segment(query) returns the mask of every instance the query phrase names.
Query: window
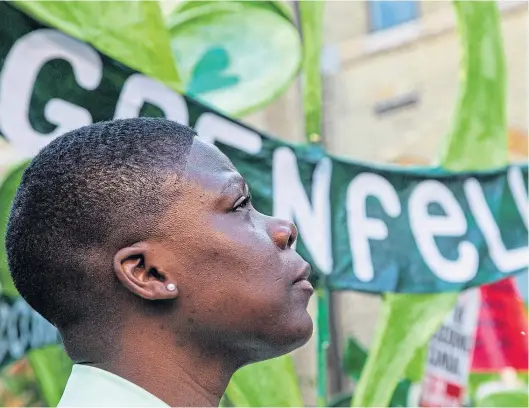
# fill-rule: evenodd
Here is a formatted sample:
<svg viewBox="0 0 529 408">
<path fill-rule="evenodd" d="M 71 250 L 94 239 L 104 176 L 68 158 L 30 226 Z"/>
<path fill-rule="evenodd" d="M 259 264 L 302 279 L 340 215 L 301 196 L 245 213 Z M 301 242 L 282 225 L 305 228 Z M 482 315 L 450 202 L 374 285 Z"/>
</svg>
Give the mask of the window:
<svg viewBox="0 0 529 408">
<path fill-rule="evenodd" d="M 368 7 L 369 23 L 370 31 L 377 31 L 387 29 L 413 20 L 417 18 L 419 14 L 419 6 L 417 0 L 409 0 L 405 1 L 397 0 L 382 1 L 376 0 L 368 0 L 367 3 Z"/>
</svg>

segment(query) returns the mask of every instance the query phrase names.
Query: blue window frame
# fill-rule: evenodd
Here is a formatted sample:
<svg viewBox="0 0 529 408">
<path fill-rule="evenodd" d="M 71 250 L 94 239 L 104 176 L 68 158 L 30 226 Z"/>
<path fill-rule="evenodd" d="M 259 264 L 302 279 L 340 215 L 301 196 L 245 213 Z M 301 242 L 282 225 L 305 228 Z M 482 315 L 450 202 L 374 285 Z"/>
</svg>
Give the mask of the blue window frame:
<svg viewBox="0 0 529 408">
<path fill-rule="evenodd" d="M 368 6 L 369 22 L 370 31 L 378 31 L 394 27 L 413 20 L 419 17 L 419 6 L 417 0 L 387 0 L 383 1 L 375 0 L 368 0 L 367 3 Z"/>
</svg>

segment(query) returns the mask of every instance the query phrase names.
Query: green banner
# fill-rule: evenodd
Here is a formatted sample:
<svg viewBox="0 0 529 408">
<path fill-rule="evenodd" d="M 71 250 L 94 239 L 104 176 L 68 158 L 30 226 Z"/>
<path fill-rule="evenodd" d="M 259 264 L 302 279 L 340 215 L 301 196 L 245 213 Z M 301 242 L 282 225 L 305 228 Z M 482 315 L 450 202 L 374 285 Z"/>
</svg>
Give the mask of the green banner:
<svg viewBox="0 0 529 408">
<path fill-rule="evenodd" d="M 259 211 L 296 221 L 301 235 L 296 248 L 313 266 L 318 273 L 326 275 L 330 289 L 375 292 L 431 293 L 462 290 L 526 270 L 528 261 L 527 214 L 527 166 L 513 166 L 488 172 L 470 173 L 452 173 L 436 169 L 397 169 L 335 159 L 316 146 L 294 146 L 272 138 L 176 93 L 160 83 L 134 71 L 103 55 L 90 46 L 53 29 L 47 28 L 6 3 L 0 3 L 0 132 L 23 157 L 30 157 L 57 136 L 71 129 L 97 121 L 142 115 L 163 116 L 194 127 L 202 138 L 215 143 L 227 154 L 251 186 Z"/>
</svg>

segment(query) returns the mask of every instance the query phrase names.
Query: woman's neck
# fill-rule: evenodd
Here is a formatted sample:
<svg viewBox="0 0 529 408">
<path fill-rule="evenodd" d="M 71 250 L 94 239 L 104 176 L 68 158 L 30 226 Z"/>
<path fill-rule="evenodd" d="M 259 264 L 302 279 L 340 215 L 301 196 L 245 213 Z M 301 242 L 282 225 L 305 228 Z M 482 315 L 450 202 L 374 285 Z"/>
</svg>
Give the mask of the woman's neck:
<svg viewBox="0 0 529 408">
<path fill-rule="evenodd" d="M 164 342 L 162 338 L 152 339 L 141 338 L 134 336 L 126 336 L 119 353 L 113 357 L 100 362 L 92 362 L 90 365 L 109 371 L 136 384 L 171 406 L 218 406 L 221 398 L 236 368 L 231 366 L 232 362 L 221 354 L 205 353 L 192 347 L 188 344 L 178 347 L 171 339 Z"/>
</svg>

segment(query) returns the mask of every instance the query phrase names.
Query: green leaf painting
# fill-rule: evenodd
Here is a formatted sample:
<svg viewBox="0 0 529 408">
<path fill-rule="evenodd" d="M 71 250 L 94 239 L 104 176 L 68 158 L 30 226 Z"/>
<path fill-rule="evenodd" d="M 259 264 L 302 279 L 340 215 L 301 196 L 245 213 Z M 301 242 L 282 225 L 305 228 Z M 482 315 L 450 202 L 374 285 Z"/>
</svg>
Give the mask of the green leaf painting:
<svg viewBox="0 0 529 408">
<path fill-rule="evenodd" d="M 425 344 L 435 332 L 455 304 L 457 296 L 451 293 L 437 295 L 395 294 L 386 294 L 381 314 L 379 318 L 379 326 L 360 379 L 357 385 L 351 406 L 358 407 L 373 407 L 388 406 L 392 396 L 409 363 L 419 348 Z"/>
<path fill-rule="evenodd" d="M 298 381 L 294 366 L 290 356 L 283 356 L 278 358 L 261 362 L 244 367 L 235 373 L 227 389 L 226 394 L 229 400 L 234 406 L 245 407 L 299 407 L 304 406 Z"/>
<path fill-rule="evenodd" d="M 440 153 L 440 165 L 451 171 L 485 170 L 502 167 L 508 164 L 506 111 L 507 107 L 506 92 L 507 86 L 506 66 L 500 22 L 496 1 L 454 1 L 454 6 L 456 11 L 461 47 L 461 69 L 459 91 L 459 97 L 455 107 L 455 113 L 451 128 L 446 137 Z"/>
<path fill-rule="evenodd" d="M 72 363 L 64 351 L 63 347 L 59 345 L 53 345 L 37 350 L 33 350 L 28 353 L 28 360 L 37 380 L 38 385 L 42 395 L 48 406 L 52 407 L 56 406 L 59 402 L 71 371 Z"/>
<path fill-rule="evenodd" d="M 304 2 L 299 2 L 299 7 L 303 41 L 302 91 L 303 93 L 305 133 L 309 140 L 316 135 L 321 135 L 322 129 L 322 105 L 323 101 L 322 86 L 322 81 L 320 68 L 321 52 L 323 41 L 323 28 L 324 2 L 314 1 L 306 1 Z"/>
<path fill-rule="evenodd" d="M 19 1 L 13 2 L 17 7 L 34 18 L 48 25 L 56 28 L 82 41 L 90 44 L 103 53 L 116 60 L 150 77 L 157 79 L 176 91 L 183 91 L 176 64 L 171 52 L 169 35 L 167 31 L 161 9 L 157 1 L 135 1 L 131 2 L 115 1 L 67 1 Z"/>
<path fill-rule="evenodd" d="M 18 292 L 13 283 L 8 269 L 7 258 L 5 252 L 5 235 L 10 208 L 24 170 L 27 165 L 27 161 L 7 171 L 0 185 L 0 293 L 3 293 L 8 296 L 14 297 L 18 296 Z"/>
<path fill-rule="evenodd" d="M 283 93 L 292 82 L 299 71 L 302 51 L 299 33 L 285 11 L 285 6 L 277 2 L 182 2 L 166 17 L 174 56 L 178 64 L 185 91 L 190 95 L 204 103 L 232 116 L 242 116 L 264 106 Z"/>
</svg>

